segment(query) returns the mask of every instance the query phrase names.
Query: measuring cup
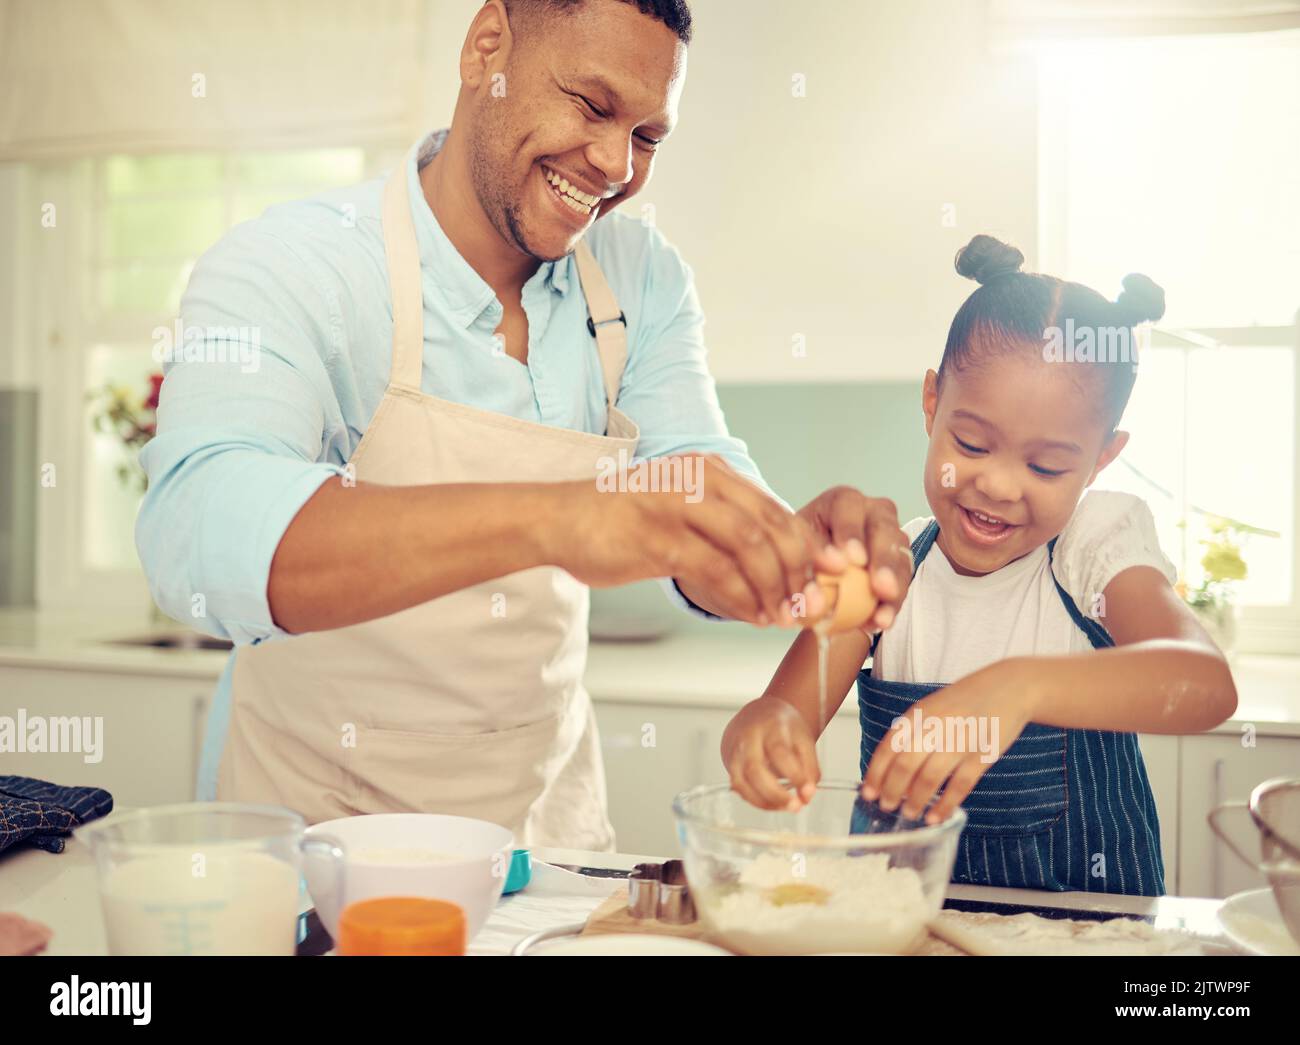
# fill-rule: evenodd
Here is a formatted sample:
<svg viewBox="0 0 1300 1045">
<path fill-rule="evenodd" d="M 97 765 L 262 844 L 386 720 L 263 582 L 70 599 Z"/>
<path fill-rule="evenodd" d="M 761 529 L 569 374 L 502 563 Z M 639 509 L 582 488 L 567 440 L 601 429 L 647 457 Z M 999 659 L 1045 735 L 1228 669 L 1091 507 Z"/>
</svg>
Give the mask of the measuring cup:
<svg viewBox="0 0 1300 1045">
<path fill-rule="evenodd" d="M 1230 801 L 1216 807 L 1207 814 L 1208 825 L 1238 857 L 1265 876 L 1273 890 L 1278 907 L 1293 938 L 1300 944 L 1300 778 L 1276 778 L 1261 783 L 1252 792 L 1249 802 Z M 1259 835 L 1261 859 L 1257 861 L 1241 849 L 1227 833 L 1220 822 L 1226 812 L 1247 809 Z"/>
<path fill-rule="evenodd" d="M 295 951 L 304 857 L 329 861 L 333 866 L 335 889 L 342 889 L 345 864 L 342 850 L 333 838 L 316 834 L 306 839 L 304 819 L 287 808 L 233 803 L 190 803 L 140 809 L 78 828 L 74 836 L 88 846 L 94 856 L 109 950 L 112 955 L 292 955 Z"/>
</svg>

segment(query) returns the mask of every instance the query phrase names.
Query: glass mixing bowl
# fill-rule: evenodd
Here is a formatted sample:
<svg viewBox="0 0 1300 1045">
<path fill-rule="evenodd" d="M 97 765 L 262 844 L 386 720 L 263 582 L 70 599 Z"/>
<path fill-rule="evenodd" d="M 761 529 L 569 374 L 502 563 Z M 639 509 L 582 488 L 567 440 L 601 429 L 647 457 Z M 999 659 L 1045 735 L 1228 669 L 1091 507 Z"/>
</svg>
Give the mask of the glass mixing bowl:
<svg viewBox="0 0 1300 1045">
<path fill-rule="evenodd" d="M 957 842 L 967 818 L 960 808 L 944 823 L 931 826 L 885 811 L 859 797 L 860 782 L 822 781 L 813 800 L 797 813 L 761 810 L 750 805 L 727 784 L 704 785 L 679 794 L 672 803 L 687 877 L 698 915 L 707 933 L 731 949 L 745 954 L 805 954 L 837 952 L 907 954 L 924 942 L 928 922 L 940 912 L 954 864 Z"/>
</svg>

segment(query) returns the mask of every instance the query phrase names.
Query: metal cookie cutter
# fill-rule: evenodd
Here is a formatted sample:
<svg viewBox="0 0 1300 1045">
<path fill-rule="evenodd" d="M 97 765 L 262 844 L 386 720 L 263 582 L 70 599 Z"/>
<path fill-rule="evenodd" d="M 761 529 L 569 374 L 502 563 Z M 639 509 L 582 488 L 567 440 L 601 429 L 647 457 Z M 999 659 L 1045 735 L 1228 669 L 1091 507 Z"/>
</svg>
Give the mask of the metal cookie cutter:
<svg viewBox="0 0 1300 1045">
<path fill-rule="evenodd" d="M 677 859 L 662 864 L 652 863 L 638 864 L 629 878 L 628 909 L 632 917 L 639 919 L 654 918 L 670 924 L 687 924 L 696 921 L 696 913 L 690 894 L 682 862 Z"/>
</svg>

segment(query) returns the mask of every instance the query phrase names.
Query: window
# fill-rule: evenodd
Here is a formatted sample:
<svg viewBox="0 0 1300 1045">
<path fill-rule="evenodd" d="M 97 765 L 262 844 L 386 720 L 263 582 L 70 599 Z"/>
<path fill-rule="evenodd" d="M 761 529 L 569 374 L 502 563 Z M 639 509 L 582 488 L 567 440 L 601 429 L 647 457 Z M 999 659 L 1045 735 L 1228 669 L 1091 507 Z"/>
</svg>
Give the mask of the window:
<svg viewBox="0 0 1300 1045">
<path fill-rule="evenodd" d="M 65 356 L 59 365 L 52 364 L 41 386 L 49 415 L 46 457 L 65 462 L 59 481 L 74 484 L 82 510 L 75 523 L 66 518 L 43 521 L 42 602 L 47 605 L 142 598 L 122 592 L 142 586 L 132 530 L 142 491 L 138 482 L 122 482 L 120 468 L 135 469 L 134 457 L 113 434 L 93 431 L 91 420 L 99 405 L 93 397 L 109 383 L 143 400 L 149 393 L 149 375 L 159 369 L 152 355 L 154 328 L 172 326 L 193 264 L 230 226 L 255 217 L 272 204 L 363 180 L 398 160 L 401 150 L 372 153 L 356 148 L 108 157 L 69 164 L 36 166 L 28 173 L 37 198 L 61 201 L 61 212 L 89 219 L 75 222 L 75 233 L 46 240 L 38 254 L 40 274 L 60 291 L 37 321 Z"/>
<path fill-rule="evenodd" d="M 1127 272 L 1143 271 L 1167 290 L 1167 313 L 1152 332 L 1123 427 L 1133 434 L 1128 448 L 1096 484 L 1143 495 L 1156 515 L 1163 548 L 1192 587 L 1202 580 L 1201 559 L 1213 520 L 1226 517 L 1253 527 L 1242 548 L 1250 574 L 1237 586 L 1242 650 L 1300 652 L 1300 547 L 1297 543 L 1300 371 L 1297 361 L 1297 310 L 1300 298 L 1300 31 L 1048 45 L 1038 51 L 1040 86 L 1040 267 L 1113 293 Z"/>
</svg>

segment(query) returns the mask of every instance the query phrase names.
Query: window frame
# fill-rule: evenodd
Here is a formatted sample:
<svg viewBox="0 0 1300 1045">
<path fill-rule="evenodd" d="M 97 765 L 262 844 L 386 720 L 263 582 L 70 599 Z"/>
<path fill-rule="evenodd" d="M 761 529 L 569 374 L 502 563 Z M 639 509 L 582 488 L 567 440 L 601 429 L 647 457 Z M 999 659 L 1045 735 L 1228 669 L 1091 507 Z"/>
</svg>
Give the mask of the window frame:
<svg viewBox="0 0 1300 1045">
<path fill-rule="evenodd" d="M 1290 348 L 1295 357 L 1293 362 L 1295 418 L 1293 426 L 1292 531 L 1288 536 L 1292 546 L 1291 602 L 1278 606 L 1247 605 L 1237 607 L 1236 652 L 1251 654 L 1300 655 L 1300 311 L 1289 326 L 1250 325 L 1237 327 L 1211 327 L 1176 330 L 1156 324 L 1150 335 L 1151 348 L 1191 349 L 1185 338 L 1216 344 L 1226 351 L 1251 347 Z M 1068 165 L 1069 113 L 1062 82 L 1040 71 L 1038 105 L 1038 222 L 1037 263 L 1040 270 L 1061 272 L 1068 269 L 1069 247 L 1068 206 L 1071 173 Z"/>
<path fill-rule="evenodd" d="M 26 233 L 14 252 L 31 263 L 17 265 L 15 293 L 31 307 L 19 321 L 20 340 L 40 398 L 39 460 L 56 466 L 56 491 L 72 491 L 67 503 L 59 496 L 37 498 L 37 605 L 54 609 L 121 609 L 144 617 L 151 603 L 143 568 L 106 569 L 90 565 L 86 558 L 88 440 L 94 437 L 86 410 L 88 360 L 96 346 L 152 345 L 147 333 L 160 326 L 171 329 L 178 316 L 164 312 L 116 313 L 100 308 L 99 281 L 105 266 L 99 251 L 101 221 L 107 201 L 105 171 L 107 156 L 63 161 L 30 162 L 19 167 L 19 215 L 39 215 L 44 201 L 55 203 L 57 227 L 66 234 L 49 235 L 36 220 L 19 222 Z M 362 152 L 362 180 L 368 180 L 400 163 L 407 148 L 401 144 L 363 145 L 353 146 Z M 222 152 L 220 189 L 224 227 L 228 231 L 238 194 L 249 191 L 232 180 L 234 162 L 250 153 Z M 200 190 L 140 195 L 141 199 L 212 196 Z M 317 190 L 285 185 L 286 199 L 305 196 Z M 258 185 L 258 193 L 275 191 L 276 185 Z"/>
</svg>

